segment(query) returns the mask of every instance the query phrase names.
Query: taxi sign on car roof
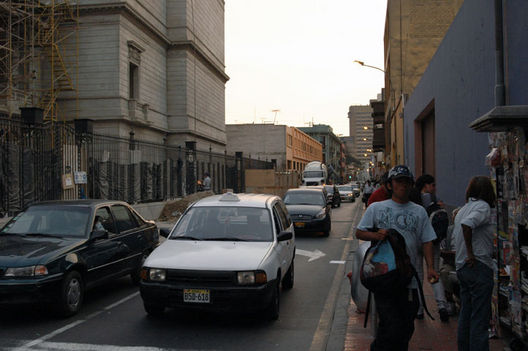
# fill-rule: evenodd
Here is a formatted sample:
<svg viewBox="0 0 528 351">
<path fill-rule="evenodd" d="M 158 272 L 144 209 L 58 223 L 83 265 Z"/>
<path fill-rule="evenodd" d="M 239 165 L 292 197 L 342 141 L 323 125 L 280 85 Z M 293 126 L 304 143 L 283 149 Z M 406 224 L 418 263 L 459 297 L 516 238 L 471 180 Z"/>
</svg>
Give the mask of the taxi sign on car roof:
<svg viewBox="0 0 528 351">
<path fill-rule="evenodd" d="M 229 192 L 224 194 L 220 197 L 219 201 L 232 202 L 238 202 L 240 201 L 239 197 L 236 194 Z"/>
</svg>

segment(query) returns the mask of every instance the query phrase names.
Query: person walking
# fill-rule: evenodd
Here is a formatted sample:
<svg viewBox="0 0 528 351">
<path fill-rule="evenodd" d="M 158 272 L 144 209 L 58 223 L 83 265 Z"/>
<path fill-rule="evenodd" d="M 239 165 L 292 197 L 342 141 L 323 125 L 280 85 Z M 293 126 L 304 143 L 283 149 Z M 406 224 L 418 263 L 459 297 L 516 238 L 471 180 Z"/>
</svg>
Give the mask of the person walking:
<svg viewBox="0 0 528 351">
<path fill-rule="evenodd" d="M 379 188 L 372 193 L 372 195 L 370 195 L 367 203 L 367 207 L 371 205 L 372 203 L 380 201 L 383 201 L 391 198 L 391 195 L 386 185 L 388 176 L 388 172 L 385 172 L 382 176 L 380 180 L 380 184 Z"/>
<path fill-rule="evenodd" d="M 210 191 L 211 189 L 211 180 L 210 176 L 208 172 L 205 172 L 204 175 L 203 186 L 203 190 L 206 191 Z"/>
<path fill-rule="evenodd" d="M 438 208 L 443 208 L 444 204 L 436 198 L 436 189 L 435 178 L 429 174 L 424 174 L 416 179 L 415 188 L 415 198 L 411 200 L 423 206 L 428 214 L 431 213 L 427 210 L 435 206 Z M 448 306 L 445 294 L 445 290 L 442 281 L 440 280 L 432 285 L 434 296 L 437 303 L 438 311 L 441 322 L 448 322 L 449 320 Z M 435 240 L 433 243 L 433 257 L 434 269 L 439 273 L 440 267 L 440 240 Z M 419 261 L 417 269 L 418 275 L 423 281 L 423 259 L 420 251 L 419 257 Z M 418 319 L 423 319 L 423 308 L 421 305 L 418 314 Z M 416 200 L 416 196 L 420 197 Z"/>
<path fill-rule="evenodd" d="M 368 180 L 367 180 L 363 188 L 363 195 L 362 200 L 364 204 L 365 208 L 367 208 L 367 206 L 369 198 L 373 192 L 374 190 L 375 189 L 371 186 L 371 182 Z"/>
<path fill-rule="evenodd" d="M 385 239 L 389 229 L 395 229 L 404 237 L 408 254 L 414 267 L 417 267 L 417 257 L 418 247 L 422 245 L 427 265 L 427 276 L 429 281 L 436 282 L 439 277 L 433 266 L 433 254 L 432 241 L 436 239 L 436 235 L 428 219 L 425 209 L 409 200 L 409 195 L 414 179 L 412 173 L 406 165 L 398 165 L 391 169 L 388 175 L 387 186 L 391 194 L 391 199 L 371 204 L 365 212 L 356 230 L 356 237 L 361 240 L 376 242 Z M 378 326 L 375 338 L 371 345 L 371 351 L 403 351 L 408 350 L 408 344 L 414 332 L 414 322 L 419 306 L 417 283 L 414 278 L 407 287 L 402 289 L 391 289 L 391 291 L 374 293 L 374 298 L 378 315 Z"/>
<path fill-rule="evenodd" d="M 490 178 L 485 176 L 476 176 L 471 179 L 465 194 L 466 203 L 458 212 L 455 218 L 453 236 L 455 243 L 455 261 L 457 276 L 459 281 L 461 306 L 458 322 L 457 341 L 459 351 L 489 351 L 489 341 L 488 330 L 491 313 L 491 299 L 494 282 L 493 277 L 493 226 L 491 220 L 491 208 L 495 206 L 496 197 Z"/>
</svg>

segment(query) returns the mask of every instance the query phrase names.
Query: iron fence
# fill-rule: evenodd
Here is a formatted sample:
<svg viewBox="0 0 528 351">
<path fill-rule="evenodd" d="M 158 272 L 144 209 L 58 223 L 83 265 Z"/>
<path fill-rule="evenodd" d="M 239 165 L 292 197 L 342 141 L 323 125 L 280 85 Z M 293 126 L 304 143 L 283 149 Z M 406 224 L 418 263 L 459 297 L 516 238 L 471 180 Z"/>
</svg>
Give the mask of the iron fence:
<svg viewBox="0 0 528 351">
<path fill-rule="evenodd" d="M 29 125 L 18 120 L 0 118 L 0 216 L 12 215 L 35 201 L 86 198 L 117 199 L 133 203 L 159 201 L 181 197 L 196 192 L 198 179 L 203 179 L 206 172 L 210 174 L 213 192 L 218 193 L 228 188 L 238 192 L 244 192 L 244 170 L 249 168 L 266 169 L 274 168 L 271 162 L 246 158 L 240 153 L 233 155 L 196 150 L 192 148 L 169 146 L 134 140 L 133 136 L 126 139 L 89 133 L 77 133 L 71 124 L 63 123 Z"/>
</svg>

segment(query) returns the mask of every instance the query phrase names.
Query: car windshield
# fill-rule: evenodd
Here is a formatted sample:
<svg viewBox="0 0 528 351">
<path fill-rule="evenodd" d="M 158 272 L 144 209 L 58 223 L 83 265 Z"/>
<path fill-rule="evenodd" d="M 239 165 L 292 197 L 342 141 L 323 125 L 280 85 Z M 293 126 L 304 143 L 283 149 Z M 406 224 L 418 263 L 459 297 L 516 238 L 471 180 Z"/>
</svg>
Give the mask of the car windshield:
<svg viewBox="0 0 528 351">
<path fill-rule="evenodd" d="M 284 201 L 286 205 L 317 205 L 322 207 L 325 206 L 325 202 L 322 193 L 312 192 L 290 192 L 285 195 Z"/>
<path fill-rule="evenodd" d="M 180 220 L 170 235 L 169 239 L 174 240 L 200 240 L 223 241 L 257 241 L 266 242 L 273 241 L 273 236 L 271 219 L 269 211 L 263 208 L 241 207 L 192 207 Z"/>
<path fill-rule="evenodd" d="M 342 192 L 340 191 L 347 192 L 352 192 L 352 187 L 350 186 L 338 186 L 339 191 Z"/>
<path fill-rule="evenodd" d="M 34 235 L 49 236 L 59 236 L 86 237 L 88 224 L 90 217 L 90 209 L 81 207 L 65 206 L 58 205 L 54 206 L 33 206 L 15 217 L 0 232 L 2 234 Z"/>
<path fill-rule="evenodd" d="M 325 186 L 326 189 L 328 194 L 333 194 L 334 190 L 333 186 Z"/>
<path fill-rule="evenodd" d="M 305 178 L 322 178 L 323 176 L 323 172 L 321 171 L 304 171 L 303 175 L 304 175 Z"/>
</svg>

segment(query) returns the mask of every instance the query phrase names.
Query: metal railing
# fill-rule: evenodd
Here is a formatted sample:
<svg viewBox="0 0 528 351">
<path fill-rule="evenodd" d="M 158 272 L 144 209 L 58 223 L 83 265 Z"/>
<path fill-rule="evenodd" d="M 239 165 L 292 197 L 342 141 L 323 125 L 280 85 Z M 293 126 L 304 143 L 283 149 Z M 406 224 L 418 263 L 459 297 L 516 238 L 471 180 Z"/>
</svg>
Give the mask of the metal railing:
<svg viewBox="0 0 528 351">
<path fill-rule="evenodd" d="M 29 125 L 16 119 L 0 118 L 0 216 L 12 215 L 35 201 L 87 198 L 96 198 L 122 200 L 131 203 L 161 201 L 177 198 L 197 192 L 197 179 L 203 179 L 206 172 L 210 174 L 212 191 L 218 193 L 227 188 L 239 192 L 244 192 L 244 169 L 272 169 L 274 164 L 266 161 L 244 158 L 242 153 L 231 155 L 195 150 L 191 148 L 169 146 L 89 133 L 77 133 L 70 123 L 49 123 L 38 125 Z"/>
</svg>

